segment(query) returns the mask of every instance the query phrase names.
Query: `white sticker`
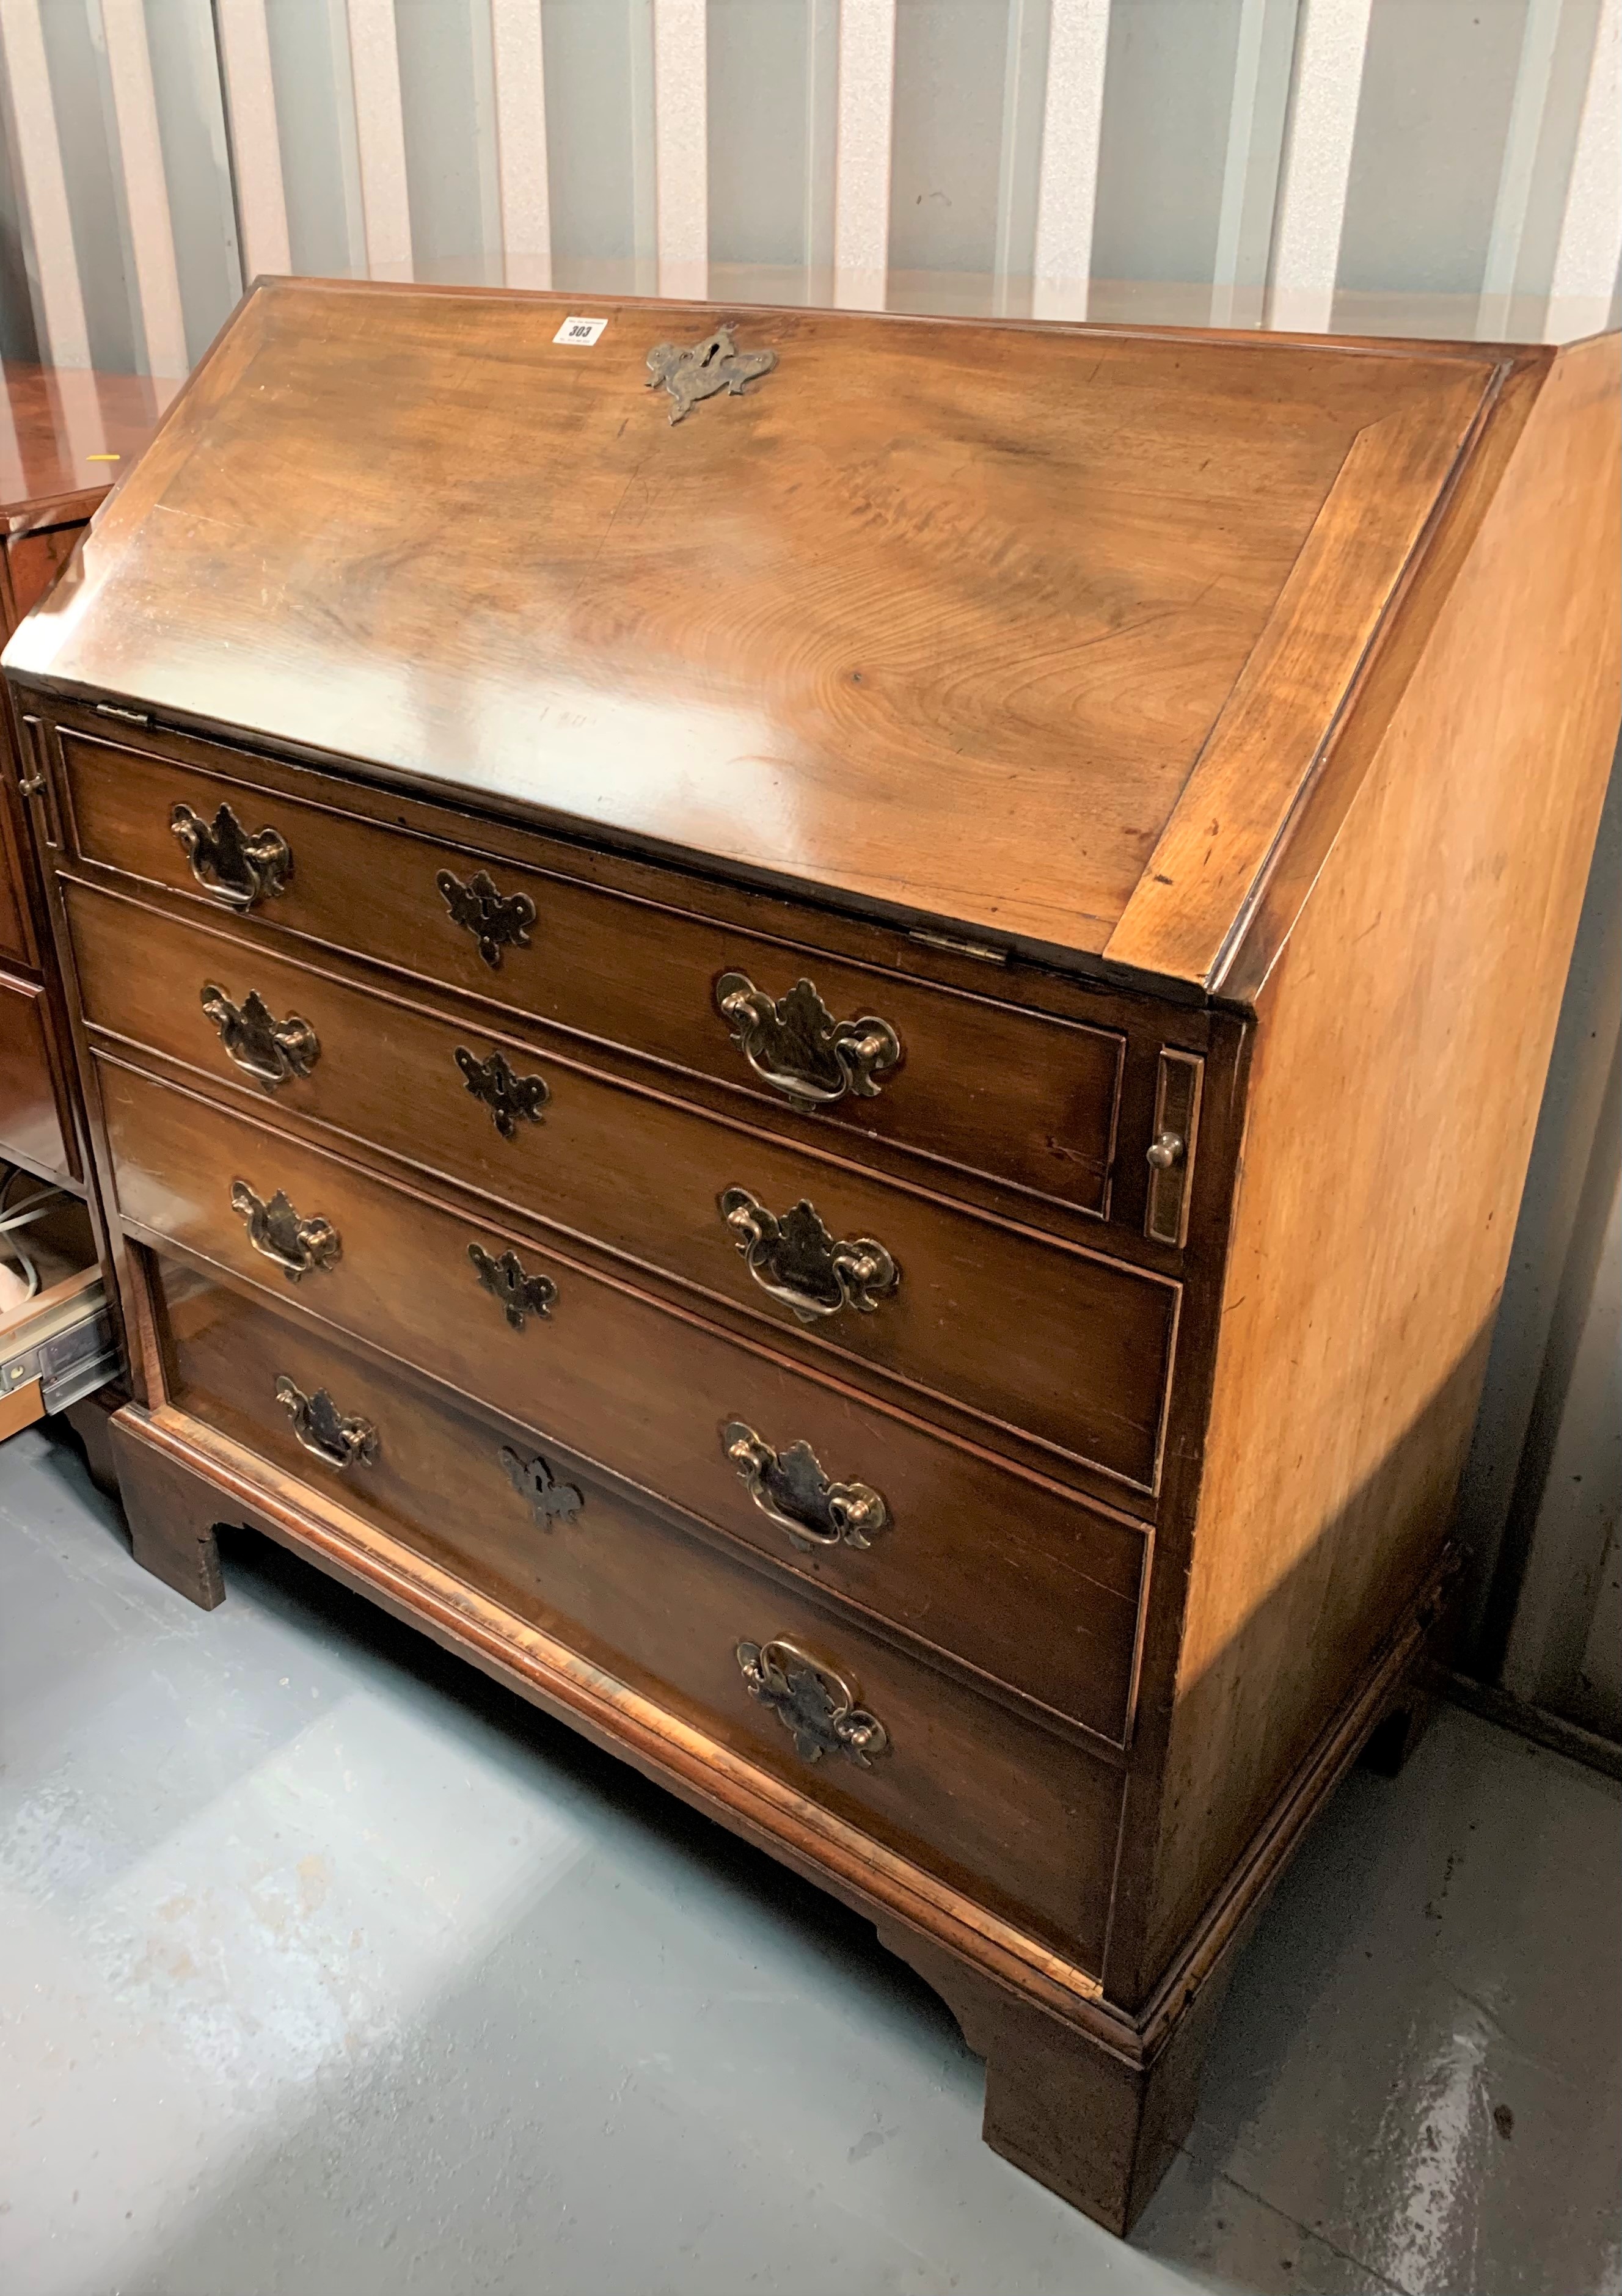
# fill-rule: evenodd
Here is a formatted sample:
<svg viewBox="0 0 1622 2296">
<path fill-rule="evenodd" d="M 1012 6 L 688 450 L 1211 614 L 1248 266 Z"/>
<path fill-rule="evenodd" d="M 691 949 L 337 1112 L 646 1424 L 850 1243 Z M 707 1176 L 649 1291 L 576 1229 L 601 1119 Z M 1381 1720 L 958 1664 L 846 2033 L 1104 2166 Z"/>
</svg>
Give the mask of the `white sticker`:
<svg viewBox="0 0 1622 2296">
<path fill-rule="evenodd" d="M 606 318 L 572 316 L 566 318 L 553 338 L 556 343 L 584 347 L 595 346 L 607 325 Z"/>
</svg>

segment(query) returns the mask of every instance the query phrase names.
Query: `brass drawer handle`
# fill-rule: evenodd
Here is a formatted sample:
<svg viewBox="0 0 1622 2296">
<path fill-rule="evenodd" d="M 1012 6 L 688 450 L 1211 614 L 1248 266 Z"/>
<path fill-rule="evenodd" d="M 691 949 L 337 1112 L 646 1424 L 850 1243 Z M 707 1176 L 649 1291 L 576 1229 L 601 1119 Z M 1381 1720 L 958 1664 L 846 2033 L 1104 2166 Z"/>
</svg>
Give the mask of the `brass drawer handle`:
<svg viewBox="0 0 1622 2296">
<path fill-rule="evenodd" d="M 257 991 L 251 992 L 239 1008 L 215 983 L 205 983 L 201 998 L 202 1011 L 215 1027 L 226 1056 L 246 1074 L 272 1092 L 291 1080 L 308 1077 L 319 1056 L 321 1046 L 310 1023 L 295 1014 L 277 1022 Z"/>
<path fill-rule="evenodd" d="M 325 1217 L 301 1218 L 284 1191 L 280 1190 L 267 1203 L 245 1182 L 238 1178 L 232 1183 L 231 1207 L 244 1221 L 251 1247 L 280 1267 L 289 1283 L 295 1283 L 313 1269 L 331 1270 L 341 1259 L 342 1247 L 339 1233 Z"/>
<path fill-rule="evenodd" d="M 787 1638 L 777 1637 L 762 1645 L 740 1641 L 734 1653 L 751 1694 L 770 1708 L 793 1736 L 796 1751 L 807 1761 L 815 1762 L 825 1753 L 838 1752 L 864 1768 L 890 1748 L 889 1733 L 873 1714 L 858 1705 L 856 1688 L 830 1666 Z"/>
<path fill-rule="evenodd" d="M 491 970 L 499 970 L 506 947 L 530 947 L 530 931 L 537 914 L 534 902 L 526 893 L 501 896 L 487 872 L 480 870 L 465 884 L 447 868 L 437 873 L 435 882 L 453 922 L 474 936 L 482 959 Z"/>
<path fill-rule="evenodd" d="M 849 1093 L 860 1097 L 877 1096 L 881 1088 L 875 1077 L 894 1067 L 902 1056 L 899 1037 L 886 1021 L 873 1016 L 837 1021 L 810 980 L 803 977 L 785 996 L 775 1001 L 740 972 L 727 972 L 715 983 L 715 1004 L 752 1070 L 763 1082 L 804 1106 L 831 1106 Z"/>
<path fill-rule="evenodd" d="M 557 1285 L 545 1275 L 527 1275 L 516 1253 L 509 1249 L 497 1258 L 490 1254 L 475 1242 L 467 1245 L 467 1257 L 477 1272 L 479 1283 L 502 1307 L 510 1327 L 523 1331 L 529 1315 L 546 1317 L 557 1298 Z"/>
<path fill-rule="evenodd" d="M 289 1414 L 296 1439 L 306 1450 L 342 1472 L 354 1465 L 370 1466 L 375 1463 L 380 1447 L 376 1427 L 363 1417 L 340 1413 L 325 1387 L 308 1396 L 284 1374 L 276 1380 L 275 1395 Z"/>
<path fill-rule="evenodd" d="M 541 1110 L 550 1096 L 548 1085 L 540 1077 L 518 1077 L 498 1049 L 482 1062 L 472 1051 L 458 1046 L 455 1051 L 456 1062 L 463 1076 L 467 1093 L 488 1106 L 498 1132 L 508 1141 L 515 1137 L 519 1119 L 540 1122 Z"/>
<path fill-rule="evenodd" d="M 885 1503 L 879 1492 L 859 1481 L 834 1482 L 827 1475 L 808 1442 L 796 1441 L 778 1454 L 743 1422 L 731 1421 L 721 1431 L 722 1447 L 757 1507 L 799 1547 L 848 1546 L 865 1549 L 890 1519 Z"/>
<path fill-rule="evenodd" d="M 262 899 L 282 896 L 293 873 L 292 855 L 285 839 L 268 825 L 248 836 L 229 805 L 221 803 L 211 824 L 204 822 L 189 806 L 177 802 L 171 810 L 170 827 L 183 848 L 196 882 L 210 895 L 227 906 L 247 913 Z"/>
<path fill-rule="evenodd" d="M 538 1454 L 526 1458 L 510 1447 L 502 1447 L 498 1460 L 513 1488 L 525 1502 L 537 1526 L 549 1530 L 555 1520 L 577 1521 L 586 1503 L 579 1488 L 558 1482 L 546 1459 Z"/>
<path fill-rule="evenodd" d="M 803 1200 L 779 1218 L 769 1211 L 747 1191 L 735 1185 L 721 1193 L 717 1204 L 753 1280 L 770 1296 L 786 1304 L 802 1323 L 810 1324 L 847 1307 L 869 1314 L 900 1285 L 900 1271 L 889 1252 L 872 1238 L 836 1241 L 808 1200 Z"/>
</svg>

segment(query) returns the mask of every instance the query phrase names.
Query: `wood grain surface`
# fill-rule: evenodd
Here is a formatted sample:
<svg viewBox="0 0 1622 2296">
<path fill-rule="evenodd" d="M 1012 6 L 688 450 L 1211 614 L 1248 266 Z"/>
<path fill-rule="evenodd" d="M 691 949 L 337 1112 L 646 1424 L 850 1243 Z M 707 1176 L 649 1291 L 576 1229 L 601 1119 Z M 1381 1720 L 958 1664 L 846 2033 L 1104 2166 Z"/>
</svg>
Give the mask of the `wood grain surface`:
<svg viewBox="0 0 1622 2296">
<path fill-rule="evenodd" d="M 1618 718 L 1618 340 L 1610 337 L 1560 354 L 1311 898 L 1262 996 L 1248 1127 L 1182 1657 L 1148 1966 L 1165 1961 L 1265 1809 L 1318 1723 L 1435 1561 L 1470 1434 Z"/>
<path fill-rule="evenodd" d="M 515 1142 L 515 1178 L 528 1156 L 534 1179 L 506 1193 L 548 1207 L 543 1215 L 494 1211 L 494 1221 L 542 1232 L 541 1256 L 567 1248 L 571 1231 L 679 1278 L 704 1312 L 722 1306 L 799 1359 L 883 1383 L 903 1407 L 1043 1459 L 1053 1475 L 1106 1476 L 1124 1498 L 1157 1490 L 1182 1287 L 1126 1264 L 1074 1250 L 832 1165 L 654 1100 L 601 1107 L 588 1080 L 555 1070 L 554 1113 Z M 388 1293 L 424 1283 L 422 1227 L 350 1164 L 334 1164 L 279 1135 L 108 1068 L 108 1114 L 116 1102 L 121 1208 L 214 1256 L 230 1241 L 232 1156 L 260 1197 L 284 1186 L 305 1213 L 311 1188 L 334 1197 L 318 1210 L 341 1225 L 384 1221 L 362 1259 L 337 1271 L 333 1292 L 361 1283 L 375 1316 L 396 1313 Z M 852 1303 L 810 1323 L 756 1282 L 721 1211 L 721 1195 L 743 1188 L 777 1220 L 808 1202 L 842 1243 L 881 1244 L 902 1275 L 866 1313 Z M 480 1130 L 454 1062 L 439 1067 L 439 1098 L 457 1129 Z M 435 1082 L 406 1070 L 416 1094 Z"/>
<path fill-rule="evenodd" d="M 1387 594 L 1460 435 L 1460 403 L 1488 388 L 1491 357 L 1216 339 L 1198 348 L 1119 332 L 785 312 L 749 314 L 740 340 L 778 352 L 778 368 L 744 397 L 710 399 L 674 427 L 644 363 L 654 339 L 700 340 L 727 314 L 706 307 L 610 305 L 606 332 L 589 352 L 554 343 L 562 299 L 279 281 L 260 285 L 182 397 L 154 447 L 98 524 L 70 585 L 11 646 L 12 668 L 394 769 L 416 782 L 649 846 L 1075 953 L 1105 947 L 1289 578 L 1361 431 L 1410 412 L 1416 451 L 1375 458 L 1388 511 L 1290 632 L 1301 691 L 1325 694 Z M 1273 727 L 1261 722 L 1247 755 L 1264 767 Z"/>
<path fill-rule="evenodd" d="M 725 1421 L 712 1411 L 701 1353 L 691 1409 L 675 1432 L 679 1464 L 671 1476 L 687 1527 L 752 1552 L 803 1592 L 841 1606 L 869 1632 L 892 1629 L 982 1689 L 1000 1684 L 1118 1747 L 1127 1732 L 1145 1534 L 989 1459 L 945 1444 L 849 1395 L 746 1381 L 747 1365 L 736 1359 L 730 1393 L 752 1400 L 778 1450 L 814 1431 L 819 1457 L 844 1478 L 881 1477 L 887 1520 L 868 1546 L 797 1547 L 745 1495 L 725 1455 Z M 301 1368 L 341 1360 L 344 1391 L 372 1398 L 346 1406 L 399 1420 L 395 1390 L 423 1391 L 391 1357 L 347 1347 L 189 1266 L 169 1259 L 161 1268 L 171 1396 L 221 1430 L 261 1447 L 293 1472 L 305 1472 L 282 1415 L 268 1406 L 278 1367 L 309 1385 Z M 548 1451 L 561 1475 L 626 1489 L 646 1510 L 669 1517 L 672 1500 L 564 1444 L 544 1425 L 548 1398 L 540 1394 L 524 1421 L 483 1409 L 481 1487 L 501 1443 Z M 467 1406 L 437 1390 L 434 1411 L 466 1414 Z M 775 1424 L 761 1406 L 785 1400 L 791 1416 Z M 396 1462 L 388 1480 L 403 1505 L 406 1482 Z"/>
<path fill-rule="evenodd" d="M 0 363 L 0 628 L 6 636 L 49 588 L 78 545 L 86 520 L 146 444 L 176 386 L 145 379 L 51 368 L 8 359 Z M 68 1048 L 70 1026 L 50 926 L 40 838 L 41 767 L 8 690 L 0 706 L 0 1156 L 82 1193 L 79 1095 Z M 110 1297 L 114 1288 L 110 1259 L 104 1267 Z"/>
<path fill-rule="evenodd" d="M 206 1606 L 221 1596 L 215 1522 L 264 1529 L 569 1719 L 860 1907 L 948 1998 L 988 2059 L 987 2138 L 1106 2224 L 1129 2224 L 1187 2124 L 1200 2046 L 1241 1937 L 1334 1783 L 1433 1660 L 1454 1481 L 1478 1397 L 1618 711 L 1618 349 L 1376 345 L 759 311 L 731 315 L 776 371 L 671 422 L 644 354 L 729 315 L 617 301 L 594 352 L 553 344 L 563 299 L 286 282 L 255 293 L 7 658 L 15 690 L 46 722 L 41 816 L 61 825 L 54 895 L 100 1184 L 109 1193 L 139 1401 L 113 1420 L 138 1558 Z M 878 1094 L 810 1116 L 752 1071 L 715 1002 L 729 971 L 777 999 L 804 976 L 838 1019 L 880 1015 L 897 1044 Z M 902 1272 L 874 1308 L 803 1325 L 753 1283 L 715 1208 L 737 1186 L 778 1217 L 808 1198 L 837 1237 L 882 1242 Z M 897 1750 L 874 1774 L 811 1769 L 736 1679 L 735 1643 L 789 1632 L 851 1672 Z M 738 1475 L 737 1423 L 771 1455 L 804 1442 L 825 1474 L 882 1493 L 888 1520 L 869 1546 L 797 1547 Z M 286 884 L 241 914 L 193 873 L 169 825 L 177 801 L 286 840 Z M 320 1051 L 268 1089 L 231 1060 L 204 986 L 303 1023 Z M 232 1183 L 332 1222 L 342 1243 L 295 1286 L 249 1241 Z M 277 1376 L 375 1424 L 377 1457 L 344 1474 L 298 1446 Z M 490 963 L 434 882 L 480 870 L 535 914 Z M 584 1504 L 543 1529 L 498 1466 L 503 1439 L 533 1445 Z M 465 1074 L 498 1054 L 537 1093 L 505 1132 Z M 1162 1060 L 1203 1062 L 1197 1141 L 1157 1101 Z M 477 1271 L 507 1252 L 532 1296 L 515 1319 Z M 1149 1148 L 1187 1197 L 1148 1234 Z"/>
<path fill-rule="evenodd" d="M 95 508 L 111 487 L 133 467 L 180 384 L 177 380 L 54 367 L 10 359 L 0 363 L 0 385 L 11 421 L 0 424 L 0 519 L 12 535 L 81 521 Z"/>
<path fill-rule="evenodd" d="M 974 1447 L 944 1443 L 914 1423 L 592 1273 L 505 1223 L 439 1209 L 273 1133 L 255 1131 L 103 1061 L 100 1065 L 120 1213 L 138 1233 L 181 1246 L 210 1266 L 511 1417 L 800 1568 L 749 1498 L 720 1439 L 728 1422 L 742 1421 L 778 1448 L 804 1439 L 832 1472 L 876 1483 L 910 1536 L 827 1554 L 815 1575 L 859 1601 L 1118 1738 L 1134 1627 L 1142 1533 L 1070 1505 L 1054 1486 L 1011 1474 Z M 328 1218 L 340 1232 L 342 1259 L 292 1283 L 251 1245 L 229 1194 L 239 1176 L 264 1200 L 284 1186 L 301 1216 Z M 468 1262 L 470 1242 L 494 1256 L 515 1248 L 526 1275 L 546 1275 L 559 1290 L 553 1309 L 515 1330 Z"/>
<path fill-rule="evenodd" d="M 424 1169 L 427 1184 L 460 1181 L 545 1224 L 556 1245 L 581 1239 L 696 1296 L 704 1308 L 765 1324 L 786 1351 L 887 1375 L 926 1413 L 952 1404 L 1051 1449 L 1056 1472 L 1087 1464 L 1145 1494 L 1156 1488 L 1181 1290 L 1174 1283 L 1111 1259 L 1052 1245 L 1017 1226 L 869 1177 L 844 1159 L 814 1154 L 689 1110 L 663 1094 L 628 1091 L 577 1062 L 566 1062 L 287 966 L 219 964 L 220 950 L 145 913 L 76 892 L 72 903 L 84 1008 L 91 1023 L 178 1058 L 214 1079 L 239 1079 L 201 1004 L 202 988 L 221 984 L 240 1001 L 253 990 L 311 1027 L 321 1049 L 309 1071 L 271 1094 L 251 1086 L 254 1117 L 296 1111 L 347 1136 L 342 1145 L 377 1145 Z M 811 1319 L 763 1288 L 720 1212 L 722 1195 L 741 1186 L 777 1219 L 810 1202 L 833 1239 L 877 1241 L 901 1271 L 891 1293 Z M 513 1075 L 539 1079 L 548 1095 L 534 1120 L 516 1120 L 505 1138 L 457 1066 L 458 1050 L 482 1063 L 500 1054 Z M 1042 1342 L 1028 1353 L 1008 1329 L 1003 1310 L 1015 1300 Z M 276 1152 L 263 1143 L 251 1152 L 260 1166 Z"/>
<path fill-rule="evenodd" d="M 380 1373 L 318 1332 L 167 1272 L 177 1368 L 176 1403 L 240 1440 L 290 1477 L 313 1484 L 622 1680 L 634 1682 L 750 1759 L 1043 1934 L 1088 1964 L 1100 1955 L 1119 1775 L 1079 1747 L 1043 1736 L 1010 1710 L 948 1682 L 789 1579 L 653 1517 L 578 1470 L 556 1470 L 581 1496 L 580 1511 L 539 1527 L 501 1467 L 502 1433 L 410 1382 Z M 784 1636 L 827 1659 L 890 1733 L 892 1750 L 865 1768 L 836 1753 L 806 1760 L 773 1712 L 750 1695 L 735 1656 L 737 1643 Z M 273 1392 L 277 1374 L 290 1375 L 306 1394 L 325 1386 L 343 1412 L 365 1415 L 377 1431 L 375 1461 L 338 1472 L 301 1450 Z"/>
<path fill-rule="evenodd" d="M 50 1046 L 48 994 L 41 984 L 0 973 L 0 1158 L 15 1161 L 45 1177 L 70 1180 L 75 1170 L 67 1103 Z"/>
<path fill-rule="evenodd" d="M 877 1140 L 948 1170 L 982 1173 L 1100 1218 L 1109 1207 L 1124 1048 L 1120 1032 L 1023 1013 L 994 1000 L 995 974 L 983 967 L 986 995 L 951 996 L 858 969 L 828 952 L 808 956 L 674 907 L 615 897 L 567 875 L 403 832 L 183 766 L 135 745 L 66 734 L 62 742 L 78 854 L 99 866 L 187 895 L 224 929 L 290 935 L 398 967 L 722 1085 L 778 1122 L 786 1099 L 759 1080 L 716 1004 L 718 984 L 738 972 L 775 1000 L 808 977 L 835 1020 L 877 1017 L 894 1032 L 901 1055 L 869 1097 L 852 1095 L 816 1114 L 815 1131 L 856 1152 Z M 285 839 L 294 864 L 286 888 L 241 920 L 202 889 L 169 826 L 177 802 L 210 822 L 227 804 L 250 835 L 268 826 Z M 467 886 L 482 870 L 500 898 L 529 900 L 535 920 L 491 966 L 438 888 L 442 872 Z M 704 897 L 702 885 L 677 882 L 663 888 L 670 899 Z M 221 758 L 251 775 L 254 760 Z"/>
<path fill-rule="evenodd" d="M 1239 678 L 1106 949 L 1110 962 L 1134 972 L 1213 981 L 1231 937 L 1242 931 L 1264 873 L 1406 570 L 1488 401 L 1477 375 L 1466 372 L 1436 397 L 1370 425 L 1356 436 L 1280 594 L 1277 611 Z"/>
</svg>

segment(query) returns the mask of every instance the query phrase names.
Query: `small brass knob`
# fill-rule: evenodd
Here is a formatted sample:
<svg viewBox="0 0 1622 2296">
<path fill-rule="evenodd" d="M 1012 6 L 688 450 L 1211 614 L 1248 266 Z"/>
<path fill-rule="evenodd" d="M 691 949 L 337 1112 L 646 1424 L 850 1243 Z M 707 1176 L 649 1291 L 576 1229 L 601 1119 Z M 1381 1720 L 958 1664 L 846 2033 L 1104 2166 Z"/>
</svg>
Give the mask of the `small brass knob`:
<svg viewBox="0 0 1622 2296">
<path fill-rule="evenodd" d="M 1147 1162 L 1157 1171 L 1169 1171 L 1182 1160 L 1185 1151 L 1185 1141 L 1180 1135 L 1170 1131 L 1160 1134 L 1147 1151 Z"/>
</svg>

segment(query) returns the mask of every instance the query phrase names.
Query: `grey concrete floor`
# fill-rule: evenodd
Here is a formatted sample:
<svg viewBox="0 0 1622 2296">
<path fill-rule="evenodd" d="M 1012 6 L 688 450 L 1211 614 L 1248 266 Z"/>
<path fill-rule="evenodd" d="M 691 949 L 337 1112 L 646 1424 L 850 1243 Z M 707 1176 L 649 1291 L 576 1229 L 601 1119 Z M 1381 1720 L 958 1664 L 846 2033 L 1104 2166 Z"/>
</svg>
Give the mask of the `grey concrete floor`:
<svg viewBox="0 0 1622 2296">
<path fill-rule="evenodd" d="M 0 2280 L 9 2296 L 1091 2296 L 1196 2289 L 1421 2296 L 1590 2296 L 1618 2291 L 1618 1792 L 1606 1781 L 1457 1711 L 1447 1711 L 1395 1785 L 1355 1774 L 1323 1817 L 1244 1957 L 1211 2053 L 1198 2125 L 1129 2247 L 1116 2243 L 979 2144 L 980 2071 L 944 2011 L 852 1916 L 309 1570 L 245 1534 L 226 1548 L 227 1604 L 205 1617 L 133 1566 L 119 1525 L 71 1450 L 31 1430 L 0 1449 L 0 1592 L 4 1629 L 0 1997 Z"/>
</svg>

